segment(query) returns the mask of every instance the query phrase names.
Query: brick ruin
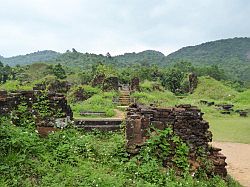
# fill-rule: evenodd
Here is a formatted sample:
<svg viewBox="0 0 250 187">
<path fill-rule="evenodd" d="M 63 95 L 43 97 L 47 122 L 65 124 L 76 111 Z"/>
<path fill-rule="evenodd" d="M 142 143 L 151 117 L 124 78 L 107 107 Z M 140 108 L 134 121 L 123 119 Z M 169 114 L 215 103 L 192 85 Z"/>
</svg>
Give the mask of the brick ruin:
<svg viewBox="0 0 250 187">
<path fill-rule="evenodd" d="M 36 84 L 33 88 L 33 90 L 44 90 L 42 91 L 47 90 L 48 92 L 57 93 L 66 93 L 70 90 L 71 86 L 71 85 L 68 81 L 60 80 L 52 80 L 54 81 L 45 82 L 38 84 Z"/>
<path fill-rule="evenodd" d="M 73 114 L 70 107 L 67 103 L 65 96 L 63 94 L 53 93 L 50 92 L 46 93 L 44 99 L 46 100 L 46 104 L 49 112 L 49 116 L 45 116 L 40 115 L 38 110 L 39 106 L 39 98 L 42 94 L 42 92 L 38 90 L 30 91 L 23 91 L 11 92 L 9 93 L 5 91 L 0 91 L 0 116 L 5 116 L 9 115 L 11 116 L 14 112 L 16 116 L 17 114 L 17 118 L 12 118 L 12 122 L 15 124 L 18 124 L 18 120 L 22 113 L 18 111 L 18 107 L 21 104 L 25 104 L 28 112 L 34 116 L 35 122 L 38 130 L 41 135 L 47 135 L 50 131 L 54 130 L 58 127 L 63 128 L 69 122 L 67 121 L 73 118 Z M 38 108 L 34 108 L 35 104 L 38 104 Z"/>
<path fill-rule="evenodd" d="M 131 79 L 130 86 L 130 90 L 133 91 L 140 91 L 140 85 L 139 87 L 140 81 L 138 77 L 133 77 L 135 78 Z"/>
<path fill-rule="evenodd" d="M 172 128 L 174 133 L 180 137 L 189 147 L 189 160 L 191 167 L 194 172 L 203 164 L 198 161 L 198 155 L 197 151 L 199 148 L 203 148 L 208 158 L 213 164 L 213 172 L 224 177 L 227 173 L 226 168 L 225 156 L 220 153 L 221 149 L 211 147 L 208 143 L 212 141 L 212 135 L 210 131 L 208 131 L 209 126 L 208 122 L 204 121 L 202 116 L 203 114 L 200 109 L 190 105 L 181 105 L 171 108 L 165 108 L 147 107 L 134 104 L 128 108 L 126 120 L 126 127 L 127 151 L 132 154 L 136 154 L 139 152 L 140 148 L 146 141 L 150 137 L 148 132 L 153 130 L 153 128 L 162 130 L 168 127 Z M 29 112 L 35 117 L 36 126 L 39 133 L 43 136 L 47 135 L 50 131 L 55 131 L 67 125 L 69 119 L 73 119 L 73 114 L 70 107 L 67 103 L 66 97 L 62 94 L 49 92 L 45 92 L 38 90 L 34 90 L 30 91 L 22 91 L 12 92 L 0 91 L 0 116 L 9 115 L 15 111 L 21 103 L 25 103 Z M 39 97 L 44 93 L 45 98 L 48 102 L 48 107 L 52 112 L 48 117 L 41 116 L 34 106 L 38 103 Z M 94 125 L 93 122 L 79 121 L 74 124 L 79 128 L 88 125 L 88 128 L 92 128 L 93 125 L 100 127 L 107 125 L 111 131 L 114 127 L 117 131 L 118 126 L 123 121 L 118 121 L 114 124 L 105 123 L 103 126 L 103 120 Z M 16 121 L 12 120 L 15 125 Z M 57 116 L 59 112 L 61 116 Z"/>
<path fill-rule="evenodd" d="M 192 93 L 193 93 L 196 88 L 197 88 L 198 82 L 198 78 L 196 74 L 194 73 L 190 73 L 188 77 L 189 81 L 189 92 Z"/>
<path fill-rule="evenodd" d="M 160 108 L 140 106 L 136 104 L 129 106 L 126 121 L 126 128 L 127 150 L 132 154 L 136 154 L 139 152 L 140 148 L 146 141 L 150 137 L 148 132 L 152 132 L 154 128 L 162 130 L 168 127 L 172 128 L 174 133 L 180 137 L 189 147 L 189 161 L 193 172 L 195 172 L 201 165 L 198 160 L 198 149 L 203 148 L 208 158 L 213 164 L 213 173 L 217 174 L 224 177 L 227 175 L 226 165 L 225 161 L 226 157 L 220 153 L 221 149 L 211 147 L 208 143 L 212 141 L 212 133 L 208 130 L 209 126 L 208 122 L 204 121 L 202 117 L 203 114 L 200 109 L 197 108 L 190 105 L 181 105 L 171 108 Z"/>
<path fill-rule="evenodd" d="M 93 80 L 92 82 L 92 86 L 95 86 L 93 87 L 97 86 L 101 86 L 102 85 L 105 78 L 105 75 L 103 74 L 99 74 L 101 75 L 96 75 Z"/>
<path fill-rule="evenodd" d="M 105 79 L 104 79 L 102 87 L 103 91 L 109 91 L 113 90 L 118 91 L 119 87 L 119 82 L 118 77 L 109 77 Z"/>
<path fill-rule="evenodd" d="M 121 84 L 118 77 L 113 76 L 111 77 L 105 77 L 104 73 L 99 75 L 96 75 L 93 80 L 91 85 L 95 87 L 96 86 L 100 87 L 104 91 L 109 91 L 113 90 L 118 91 L 121 86 L 122 88 L 122 85 L 127 85 L 125 84 Z M 140 91 L 140 81 L 138 77 L 135 77 L 131 79 L 128 85 L 129 89 L 129 90 L 134 91 Z"/>
</svg>

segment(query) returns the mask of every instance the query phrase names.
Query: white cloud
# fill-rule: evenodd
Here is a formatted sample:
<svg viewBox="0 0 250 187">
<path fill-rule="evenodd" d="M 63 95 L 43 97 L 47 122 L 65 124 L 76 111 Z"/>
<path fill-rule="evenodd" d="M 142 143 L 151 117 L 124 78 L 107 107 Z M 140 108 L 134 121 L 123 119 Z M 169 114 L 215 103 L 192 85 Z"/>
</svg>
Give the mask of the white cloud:
<svg viewBox="0 0 250 187">
<path fill-rule="evenodd" d="M 50 49 L 62 52 L 73 47 L 80 51 L 84 52 L 105 53 L 109 51 L 113 54 L 151 49 L 159 50 L 166 54 L 178 49 L 184 46 L 198 44 L 202 42 L 223 38 L 241 36 L 249 36 L 250 30 L 250 25 L 247 23 L 250 16 L 250 2 L 243 0 L 191 0 L 187 1 L 175 0 L 84 0 L 14 0 L 6 1 L 0 0 L 1 5 L 0 10 L 0 55 L 9 56 L 27 53 L 39 50 Z"/>
</svg>

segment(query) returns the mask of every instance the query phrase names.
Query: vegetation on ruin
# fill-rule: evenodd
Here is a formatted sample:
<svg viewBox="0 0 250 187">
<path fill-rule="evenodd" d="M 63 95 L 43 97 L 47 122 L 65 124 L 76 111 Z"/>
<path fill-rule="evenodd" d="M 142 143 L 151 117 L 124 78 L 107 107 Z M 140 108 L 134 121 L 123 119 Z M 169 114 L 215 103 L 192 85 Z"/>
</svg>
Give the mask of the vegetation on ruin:
<svg viewBox="0 0 250 187">
<path fill-rule="evenodd" d="M 9 123 L 8 119 L 1 118 L 0 135 L 0 159 L 1 163 L 0 172 L 1 176 L 0 181 L 0 186 L 160 186 L 164 185 L 171 186 L 222 186 L 240 186 L 229 177 L 225 181 L 216 175 L 208 180 L 203 177 L 194 178 L 188 175 L 177 177 L 173 169 L 166 169 L 162 167 L 161 159 L 157 155 L 153 155 L 149 150 L 158 148 L 160 144 L 160 148 L 165 154 L 169 153 L 168 142 L 163 142 L 160 140 L 172 131 L 167 130 L 149 140 L 147 144 L 139 156 L 130 159 L 131 156 L 125 150 L 125 139 L 123 133 L 104 133 L 96 132 L 88 133 L 70 128 L 50 134 L 47 138 L 40 138 L 35 131 L 25 127 L 17 127 Z M 176 155 L 174 162 L 183 169 L 187 168 L 186 154 L 187 148 L 179 139 L 173 136 L 172 141 L 176 142 L 177 148 Z"/>
</svg>

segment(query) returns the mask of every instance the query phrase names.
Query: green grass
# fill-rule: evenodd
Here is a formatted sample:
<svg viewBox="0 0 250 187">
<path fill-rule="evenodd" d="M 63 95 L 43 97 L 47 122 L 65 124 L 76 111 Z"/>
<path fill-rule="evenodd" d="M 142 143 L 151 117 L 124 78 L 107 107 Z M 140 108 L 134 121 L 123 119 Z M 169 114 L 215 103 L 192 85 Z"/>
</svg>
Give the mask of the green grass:
<svg viewBox="0 0 250 187">
<path fill-rule="evenodd" d="M 232 116 L 221 118 L 223 117 L 216 118 L 212 117 L 208 117 L 205 119 L 209 122 L 210 126 L 210 130 L 212 131 L 213 135 L 213 141 L 221 141 L 232 142 L 245 143 L 250 144 L 250 117 L 245 118 Z"/>
<path fill-rule="evenodd" d="M 150 91 L 154 91 L 158 89 L 160 90 L 164 90 L 164 89 L 159 82 L 155 81 L 150 81 L 147 80 L 143 81 L 140 85 L 140 87 L 141 91 L 145 92 Z"/>
<path fill-rule="evenodd" d="M 159 91 L 152 91 L 150 92 L 136 92 L 132 94 L 132 97 L 134 97 L 138 103 L 149 105 L 150 104 L 154 104 L 158 106 L 172 106 L 176 104 L 178 100 L 174 95 L 174 94 L 168 91 L 163 91 L 165 92 Z"/>
<path fill-rule="evenodd" d="M 190 97 L 191 98 L 207 99 L 229 101 L 233 99 L 234 99 L 238 92 L 220 82 L 210 77 L 200 77 L 199 79 L 198 86 Z"/>
<path fill-rule="evenodd" d="M 103 117 L 111 117 L 115 115 L 115 111 L 114 110 L 116 107 L 112 100 L 117 94 L 118 93 L 112 92 L 101 92 L 103 93 L 93 95 L 93 96 L 85 101 L 82 102 L 72 103 L 71 106 L 72 109 L 74 114 L 74 117 L 78 118 L 82 118 L 84 117 L 80 115 L 80 112 L 88 111 L 95 112 L 105 112 L 105 116 Z M 89 117 L 96 117 L 94 116 L 86 116 Z"/>
<path fill-rule="evenodd" d="M 8 81 L 4 84 L 1 84 L 0 86 L 0 90 L 12 91 L 23 90 L 31 90 L 33 89 L 34 83 L 24 84 L 22 85 L 19 81 L 15 80 L 10 80 L 12 81 Z"/>
<path fill-rule="evenodd" d="M 233 101 L 235 103 L 241 107 L 247 109 L 247 108 L 250 109 L 250 89 L 247 90 L 243 92 L 239 93 L 238 93 L 236 97 Z"/>
</svg>

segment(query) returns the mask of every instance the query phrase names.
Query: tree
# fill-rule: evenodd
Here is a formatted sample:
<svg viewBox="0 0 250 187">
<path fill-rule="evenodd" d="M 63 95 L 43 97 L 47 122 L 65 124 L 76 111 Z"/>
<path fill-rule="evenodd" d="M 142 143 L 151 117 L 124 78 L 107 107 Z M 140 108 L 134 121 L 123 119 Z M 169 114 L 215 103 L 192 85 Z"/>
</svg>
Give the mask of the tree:
<svg viewBox="0 0 250 187">
<path fill-rule="evenodd" d="M 66 73 L 61 64 L 60 63 L 56 65 L 53 67 L 53 73 L 57 78 L 61 79 L 65 79 L 67 77 L 66 74 Z"/>
<path fill-rule="evenodd" d="M 162 85 L 169 89 L 170 91 L 174 93 L 178 93 L 181 90 L 182 82 L 184 78 L 184 74 L 180 69 L 176 68 L 171 68 L 167 73 L 166 71 L 165 75 L 163 75 L 162 80 Z"/>
<path fill-rule="evenodd" d="M 77 51 L 73 48 L 72 47 L 72 52 L 75 53 L 77 53 Z"/>
<path fill-rule="evenodd" d="M 197 71 L 198 76 L 209 76 L 215 79 L 220 81 L 221 80 L 225 80 L 227 77 L 223 69 L 221 69 L 216 65 L 211 65 L 213 66 L 206 67 L 202 67 L 196 68 L 196 73 Z"/>
<path fill-rule="evenodd" d="M 190 62 L 184 61 L 180 61 L 178 62 L 173 66 L 176 68 L 180 70 L 181 72 L 186 73 L 194 72 L 194 67 Z"/>
<path fill-rule="evenodd" d="M 106 56 L 107 58 L 111 58 L 111 56 L 109 52 L 106 54 Z"/>
<path fill-rule="evenodd" d="M 2 80 L 0 80 L 4 83 L 9 79 L 11 74 L 12 74 L 12 68 L 9 66 L 7 65 L 3 67 L 1 72 L 2 76 Z"/>
</svg>

